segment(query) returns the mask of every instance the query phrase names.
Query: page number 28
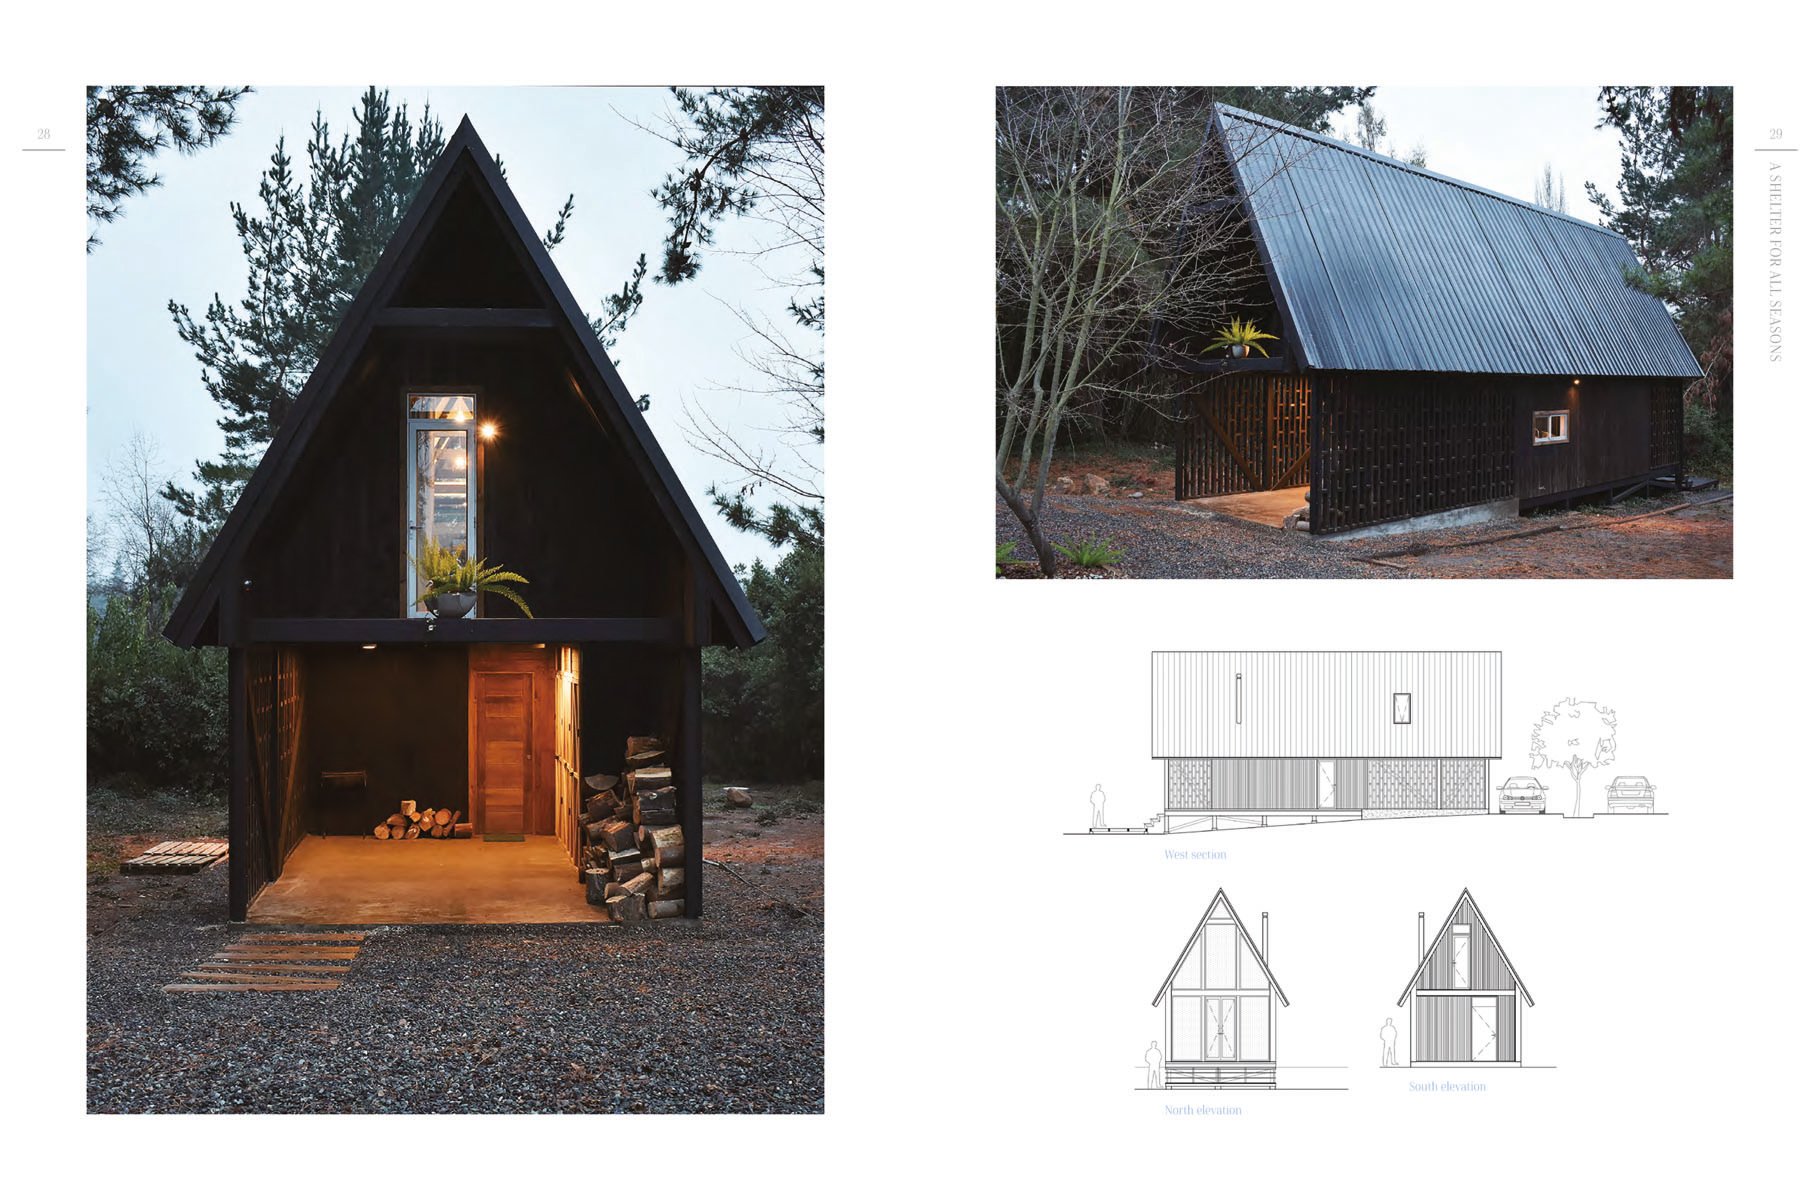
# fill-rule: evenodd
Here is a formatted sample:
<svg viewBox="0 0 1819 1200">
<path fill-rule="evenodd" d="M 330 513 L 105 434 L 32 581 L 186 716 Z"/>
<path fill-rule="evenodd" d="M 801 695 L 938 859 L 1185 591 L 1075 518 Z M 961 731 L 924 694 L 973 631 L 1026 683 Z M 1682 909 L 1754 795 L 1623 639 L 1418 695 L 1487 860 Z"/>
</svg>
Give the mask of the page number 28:
<svg viewBox="0 0 1819 1200">
<path fill-rule="evenodd" d="M 35 131 L 35 137 L 37 141 L 50 140 L 51 136 L 51 129 L 48 127 L 38 127 Z"/>
</svg>

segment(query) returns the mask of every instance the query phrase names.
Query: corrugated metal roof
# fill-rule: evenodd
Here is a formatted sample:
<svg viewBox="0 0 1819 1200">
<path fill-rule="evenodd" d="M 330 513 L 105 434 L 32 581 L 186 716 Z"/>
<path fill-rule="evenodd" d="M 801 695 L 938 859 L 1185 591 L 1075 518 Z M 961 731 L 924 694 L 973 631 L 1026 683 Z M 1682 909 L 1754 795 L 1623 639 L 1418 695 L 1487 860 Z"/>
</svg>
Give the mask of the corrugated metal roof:
<svg viewBox="0 0 1819 1200">
<path fill-rule="evenodd" d="M 1191 651 L 1152 654 L 1152 758 L 1495 758 L 1501 756 L 1501 657 L 1499 652 L 1239 652 Z M 1396 693 L 1410 696 L 1410 721 L 1400 725 L 1393 719 Z"/>
<path fill-rule="evenodd" d="M 1615 232 L 1244 111 L 1220 105 L 1220 122 L 1242 186 L 1249 197 L 1259 240 L 1280 288 L 1288 322 L 1311 369 L 1425 371 L 1510 374 L 1698 377 L 1702 372 L 1662 302 L 1626 284 L 1623 269 L 1639 265 L 1627 242 Z"/>
</svg>

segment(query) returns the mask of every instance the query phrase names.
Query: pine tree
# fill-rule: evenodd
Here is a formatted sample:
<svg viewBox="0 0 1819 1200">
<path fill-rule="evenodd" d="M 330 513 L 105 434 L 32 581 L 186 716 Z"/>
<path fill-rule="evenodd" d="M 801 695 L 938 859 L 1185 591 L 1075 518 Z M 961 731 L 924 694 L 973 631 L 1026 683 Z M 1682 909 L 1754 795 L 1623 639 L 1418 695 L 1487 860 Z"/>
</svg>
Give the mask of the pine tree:
<svg viewBox="0 0 1819 1200">
<path fill-rule="evenodd" d="M 146 162 L 167 147 L 188 154 L 212 145 L 232 129 L 238 101 L 253 90 L 249 87 L 161 86 L 122 85 L 87 88 L 87 216 L 98 226 L 118 219 L 127 199 L 159 185 L 162 179 L 148 170 Z M 92 228 L 86 246 L 91 254 L 101 241 Z"/>
<path fill-rule="evenodd" d="M 710 487 L 707 497 L 733 528 L 759 534 L 776 546 L 819 544 L 824 533 L 820 468 L 813 452 L 825 441 L 822 342 L 825 324 L 823 245 L 823 89 L 816 87 L 756 87 L 671 90 L 679 112 L 664 128 L 651 130 L 683 154 L 682 165 L 668 173 L 652 193 L 669 222 L 656 276 L 658 283 L 675 286 L 700 276 L 718 231 L 728 220 L 743 219 L 773 234 L 756 255 L 786 254 L 791 265 L 781 280 L 792 292 L 785 308 L 794 331 L 777 328 L 766 316 L 738 309 L 760 350 L 747 360 L 761 381 L 757 390 L 781 399 L 789 412 L 778 434 L 781 450 L 754 443 L 701 409 L 686 410 L 691 445 L 741 472 L 738 484 Z M 604 298 L 603 332 L 618 335 L 641 306 L 648 262 L 641 255 L 620 293 Z M 760 504 L 754 497 L 763 488 L 783 498 Z"/>
<path fill-rule="evenodd" d="M 1633 273 L 1632 284 L 1666 301 L 1707 375 L 1687 391 L 1687 424 L 1691 456 L 1712 458 L 1721 470 L 1728 466 L 1732 386 L 1732 89 L 1728 87 L 1604 87 L 1599 93 L 1604 112 L 1599 125 L 1617 130 L 1621 140 L 1620 172 L 1615 200 L 1587 183 L 1587 193 L 1608 227 L 1622 234 L 1636 250 L 1643 269 Z"/>
<path fill-rule="evenodd" d="M 206 390 L 222 412 L 217 421 L 227 445 L 220 459 L 196 463 L 194 489 L 168 484 L 164 494 L 210 537 L 221 526 L 274 434 L 282 424 L 357 291 L 373 269 L 445 143 L 442 124 L 427 110 L 414 122 L 406 104 L 392 108 L 388 93 L 369 87 L 354 113 L 354 132 L 335 137 L 319 111 L 313 122 L 301 172 L 281 137 L 261 179 L 256 204 L 250 210 L 236 203 L 230 207 L 247 265 L 245 295 L 231 304 L 217 292 L 199 320 L 175 299 L 168 306 L 180 337 L 194 349 Z M 560 242 L 573 206 L 572 194 L 543 240 L 552 247 Z"/>
</svg>

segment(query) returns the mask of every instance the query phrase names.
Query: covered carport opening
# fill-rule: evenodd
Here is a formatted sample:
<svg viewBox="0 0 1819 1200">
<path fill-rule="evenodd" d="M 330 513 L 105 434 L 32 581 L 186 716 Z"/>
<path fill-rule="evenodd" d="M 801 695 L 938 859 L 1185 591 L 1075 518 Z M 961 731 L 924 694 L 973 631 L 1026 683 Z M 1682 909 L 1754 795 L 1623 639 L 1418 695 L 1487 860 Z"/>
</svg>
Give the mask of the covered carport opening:
<svg viewBox="0 0 1819 1200">
<path fill-rule="evenodd" d="M 270 923 L 546 922 L 605 919 L 603 910 L 587 905 L 579 873 L 584 775 L 619 772 L 631 736 L 655 736 L 678 746 L 684 688 L 677 647 L 627 644 L 388 644 L 254 646 L 238 652 L 246 702 L 243 844 L 232 886 L 243 890 L 245 920 Z M 473 837 L 375 837 L 406 800 L 423 810 L 448 809 L 473 825 Z"/>
</svg>

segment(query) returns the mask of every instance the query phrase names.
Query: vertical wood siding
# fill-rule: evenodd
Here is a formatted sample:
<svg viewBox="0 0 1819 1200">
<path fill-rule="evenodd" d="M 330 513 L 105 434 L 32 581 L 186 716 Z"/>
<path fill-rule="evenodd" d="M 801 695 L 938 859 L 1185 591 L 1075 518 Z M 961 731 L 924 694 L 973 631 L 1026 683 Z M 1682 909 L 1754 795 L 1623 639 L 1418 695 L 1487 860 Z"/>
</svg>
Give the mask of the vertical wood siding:
<svg viewBox="0 0 1819 1200">
<path fill-rule="evenodd" d="M 1501 660 L 1498 652 L 1293 652 L 1158 651 L 1152 654 L 1152 758 L 1494 758 L 1502 755 Z M 1395 724 L 1393 706 L 1396 693 L 1411 694 L 1411 722 Z"/>
<path fill-rule="evenodd" d="M 1515 987 L 1513 977 L 1491 940 L 1485 933 L 1483 920 L 1462 900 L 1439 927 L 1439 947 L 1427 961 L 1416 984 L 1416 989 L 1452 989 L 1450 946 L 1451 929 L 1454 924 L 1469 924 L 1472 929 L 1469 946 L 1471 989 L 1482 991 L 1509 990 Z"/>
</svg>

